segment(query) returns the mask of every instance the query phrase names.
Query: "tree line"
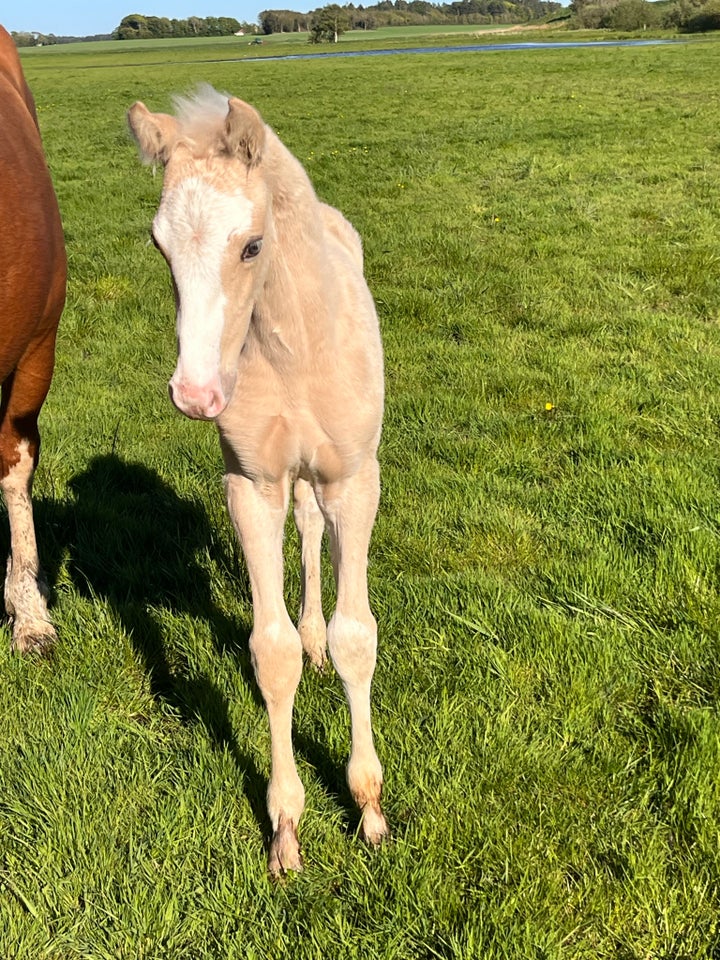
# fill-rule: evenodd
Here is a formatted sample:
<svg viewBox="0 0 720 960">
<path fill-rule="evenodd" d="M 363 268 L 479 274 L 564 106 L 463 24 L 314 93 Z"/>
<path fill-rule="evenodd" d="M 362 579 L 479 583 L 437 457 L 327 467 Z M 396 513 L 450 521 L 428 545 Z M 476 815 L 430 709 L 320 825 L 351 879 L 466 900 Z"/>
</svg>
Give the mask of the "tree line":
<svg viewBox="0 0 720 960">
<path fill-rule="evenodd" d="M 572 0 L 569 8 L 572 15 L 570 26 L 593 29 L 611 29 L 631 32 L 656 27 L 676 30 L 687 33 L 720 30 L 720 0 L 678 0 L 674 2 L 654 3 L 647 0 Z"/>
<path fill-rule="evenodd" d="M 125 16 L 112 35 L 118 40 L 230 36 L 242 32 L 251 34 L 257 31 L 257 26 L 229 17 L 198 17 L 192 16 L 186 19 L 175 19 L 137 14 Z"/>
<path fill-rule="evenodd" d="M 500 23 L 516 24 L 541 19 L 562 9 L 561 3 L 550 0 L 454 0 L 448 3 L 433 4 L 427 0 L 381 0 L 373 6 L 356 5 L 352 3 L 341 6 L 333 4 L 305 13 L 289 10 L 264 10 L 259 15 L 260 30 L 266 34 L 301 32 L 316 33 L 331 32 L 349 30 L 368 30 L 388 26 L 463 23 L 469 24 Z"/>
<path fill-rule="evenodd" d="M 186 19 L 175 19 L 137 14 L 130 14 L 124 18 L 112 33 L 89 36 L 59 36 L 34 32 L 11 32 L 16 46 L 21 47 L 61 44 L 82 41 L 208 37 L 216 37 L 233 35 L 242 31 L 246 34 L 256 34 L 259 30 L 258 25 L 254 23 L 242 22 L 230 17 L 198 17 L 192 16 Z"/>
</svg>

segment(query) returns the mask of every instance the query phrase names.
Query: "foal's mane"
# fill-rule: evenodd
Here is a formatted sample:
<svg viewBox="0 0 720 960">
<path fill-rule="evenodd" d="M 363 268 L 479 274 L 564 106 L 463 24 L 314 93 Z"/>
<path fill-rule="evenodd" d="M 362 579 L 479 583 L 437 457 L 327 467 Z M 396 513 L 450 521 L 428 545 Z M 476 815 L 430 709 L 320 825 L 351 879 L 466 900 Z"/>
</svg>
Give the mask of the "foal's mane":
<svg viewBox="0 0 720 960">
<path fill-rule="evenodd" d="M 179 129 L 179 137 L 192 145 L 199 155 L 214 151 L 221 142 L 228 111 L 229 94 L 219 92 L 209 84 L 203 82 L 190 94 L 173 96 L 172 100 Z M 263 165 L 264 175 L 274 197 L 274 211 L 276 218 L 306 209 L 317 202 L 317 197 L 305 170 L 295 156 L 288 150 L 269 126 L 265 125 L 265 140 L 263 152 Z M 313 221 L 314 215 L 305 212 L 304 217 L 304 231 L 317 229 L 317 223 Z"/>
<path fill-rule="evenodd" d="M 228 112 L 229 94 L 219 92 L 209 84 L 201 83 L 192 94 L 184 95 L 174 95 L 172 99 L 176 118 L 180 126 L 180 135 L 199 144 L 214 140 L 221 129 Z"/>
</svg>

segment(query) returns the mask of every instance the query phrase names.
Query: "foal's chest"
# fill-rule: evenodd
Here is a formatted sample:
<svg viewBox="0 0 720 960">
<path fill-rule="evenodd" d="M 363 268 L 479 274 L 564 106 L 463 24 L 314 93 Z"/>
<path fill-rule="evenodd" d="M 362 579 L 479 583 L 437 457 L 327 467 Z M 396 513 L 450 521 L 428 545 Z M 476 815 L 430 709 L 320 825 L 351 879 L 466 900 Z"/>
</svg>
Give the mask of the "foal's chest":
<svg viewBox="0 0 720 960">
<path fill-rule="evenodd" d="M 218 423 L 228 462 L 228 452 L 232 454 L 233 469 L 254 480 L 278 482 L 288 475 L 292 477 L 300 476 L 312 482 L 333 483 L 354 473 L 363 454 L 364 445 L 358 437 L 344 436 L 340 429 L 335 433 L 334 424 L 323 423 L 314 411 L 304 406 L 294 405 L 273 409 L 256 401 L 245 403 L 235 396 Z"/>
</svg>

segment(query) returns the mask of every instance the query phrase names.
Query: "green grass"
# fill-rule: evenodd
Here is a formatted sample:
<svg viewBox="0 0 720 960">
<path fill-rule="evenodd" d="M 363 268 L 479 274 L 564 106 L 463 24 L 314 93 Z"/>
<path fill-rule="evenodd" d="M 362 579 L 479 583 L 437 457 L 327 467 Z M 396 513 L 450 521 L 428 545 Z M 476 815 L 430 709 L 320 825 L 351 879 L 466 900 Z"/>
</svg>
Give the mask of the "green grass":
<svg viewBox="0 0 720 960">
<path fill-rule="evenodd" d="M 708 40 L 654 48 L 532 51 L 291 62 L 149 63 L 91 51 L 25 57 L 66 226 L 71 276 L 53 388 L 43 413 L 43 454 L 36 482 L 38 531 L 61 639 L 51 662 L 24 661 L 0 651 L 0 955 L 19 960 L 86 958 L 477 958 L 481 960 L 715 960 L 720 954 L 719 495 L 720 387 L 720 133 L 717 126 L 720 43 Z M 251 100 L 306 165 L 322 198 L 341 207 L 361 232 L 386 346 L 387 408 L 382 448 L 383 498 L 371 552 L 370 590 L 381 633 L 373 709 L 394 841 L 375 855 L 363 849 L 343 779 L 349 729 L 341 688 L 333 674 L 305 673 L 296 702 L 295 743 L 308 803 L 300 831 L 308 869 L 276 886 L 266 877 L 268 732 L 246 651 L 251 615 L 247 580 L 222 501 L 220 456 L 213 428 L 175 415 L 165 393 L 174 362 L 173 300 L 165 268 L 147 240 L 162 178 L 139 165 L 123 114 L 137 97 L 156 110 L 201 79 Z M 288 526 L 287 597 L 293 611 L 299 600 L 296 538 Z"/>
</svg>

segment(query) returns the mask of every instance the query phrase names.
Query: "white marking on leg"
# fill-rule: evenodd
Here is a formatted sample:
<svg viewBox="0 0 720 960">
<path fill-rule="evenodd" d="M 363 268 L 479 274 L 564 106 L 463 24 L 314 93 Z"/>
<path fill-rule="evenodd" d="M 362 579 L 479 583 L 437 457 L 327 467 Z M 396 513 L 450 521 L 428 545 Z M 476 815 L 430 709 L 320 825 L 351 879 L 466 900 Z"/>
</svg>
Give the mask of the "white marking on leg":
<svg viewBox="0 0 720 960">
<path fill-rule="evenodd" d="M 7 567 L 4 596 L 7 613 L 13 619 L 13 647 L 20 652 L 28 652 L 34 649 L 39 649 L 55 640 L 55 632 L 48 614 L 46 599 L 46 587 L 41 580 L 31 498 L 34 464 L 26 441 L 22 441 L 19 446 L 20 458 L 1 482 L 7 508 L 10 528 L 11 546 Z"/>
</svg>

